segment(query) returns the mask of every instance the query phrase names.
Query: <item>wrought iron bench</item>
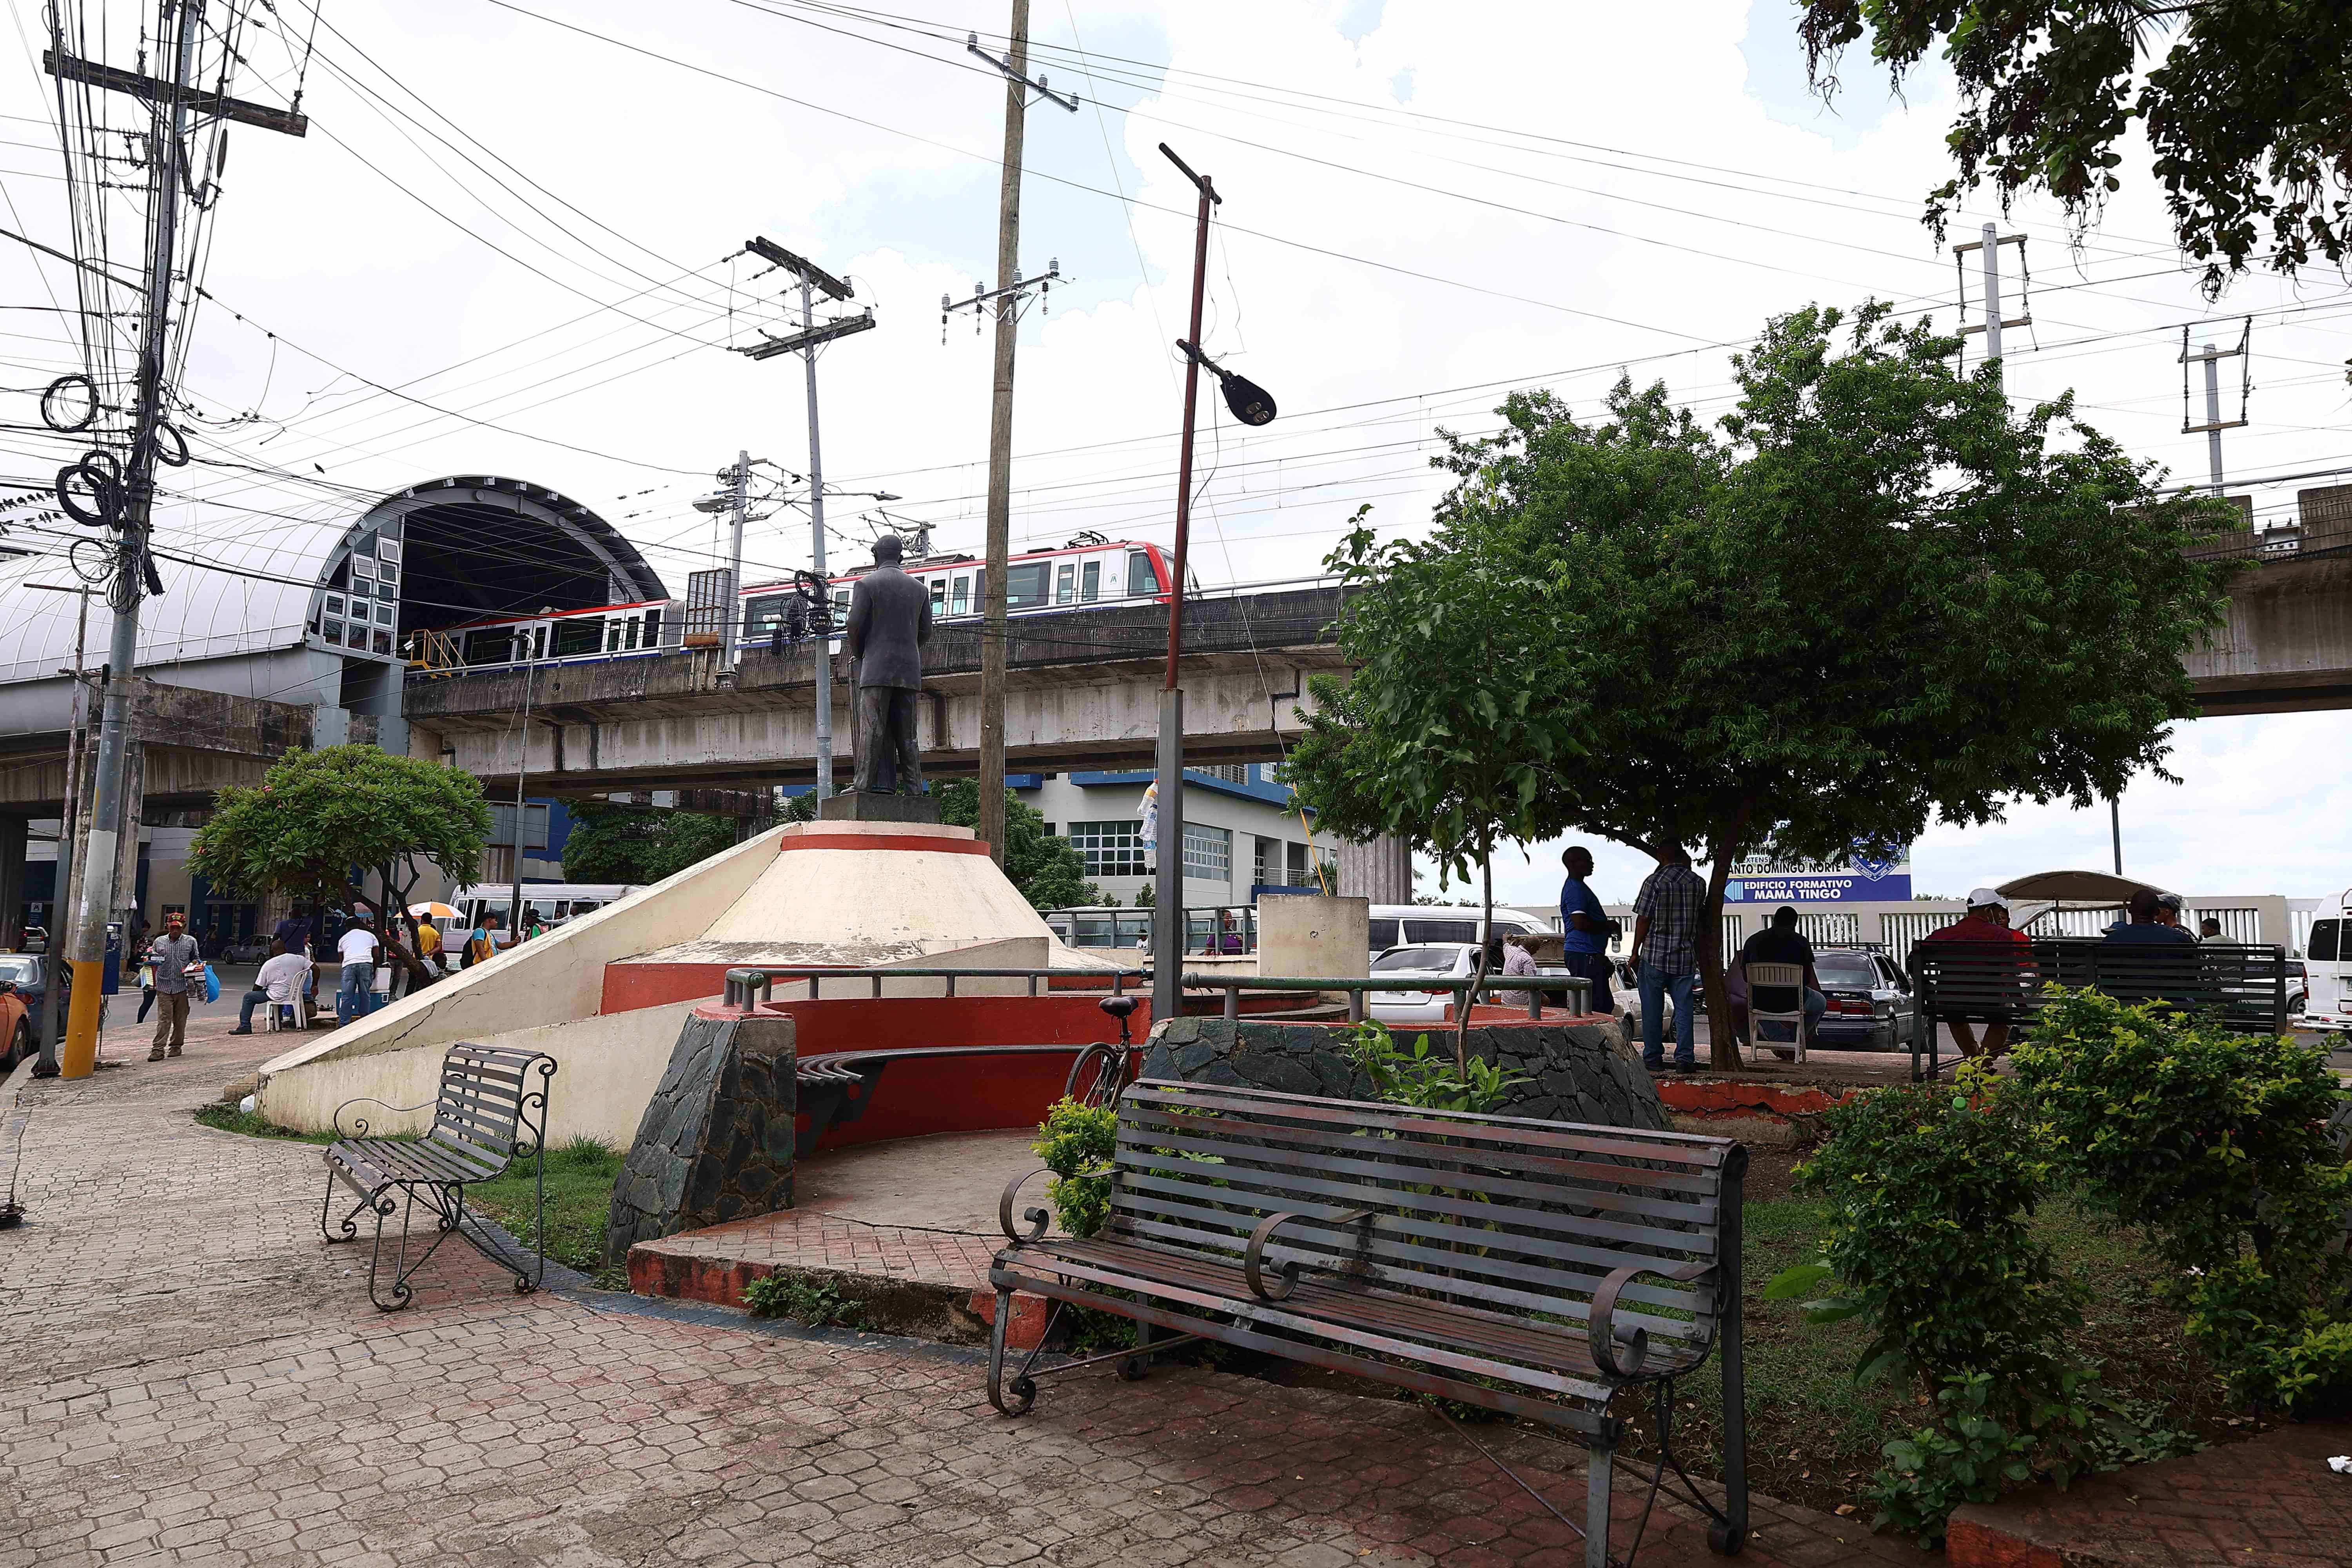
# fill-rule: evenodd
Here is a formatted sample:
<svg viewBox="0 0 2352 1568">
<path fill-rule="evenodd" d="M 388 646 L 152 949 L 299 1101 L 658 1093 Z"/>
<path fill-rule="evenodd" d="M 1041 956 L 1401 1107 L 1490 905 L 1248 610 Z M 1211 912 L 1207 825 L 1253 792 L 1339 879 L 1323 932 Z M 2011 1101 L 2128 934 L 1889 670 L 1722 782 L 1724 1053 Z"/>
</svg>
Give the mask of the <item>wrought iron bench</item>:
<svg viewBox="0 0 2352 1568">
<path fill-rule="evenodd" d="M 2187 1012 L 2210 1015 L 2234 1030 L 2282 1034 L 2287 1027 L 2286 952 L 2276 945 L 2225 943 L 2111 943 L 2094 938 L 2037 940 L 2026 945 L 1926 941 L 1914 943 L 1907 957 L 1919 1020 L 1913 1037 L 1913 1077 L 1932 1079 L 1941 1069 L 1938 1020 L 2000 1022 L 2023 1027 L 2046 1005 L 2044 984 L 2093 988 L 2130 1005 L 2163 1000 Z"/>
<path fill-rule="evenodd" d="M 1125 1376 L 1140 1377 L 1152 1353 L 1206 1339 L 1533 1419 L 1578 1434 L 1589 1446 L 1586 1563 L 1606 1565 L 1612 1458 L 1625 1431 L 1609 1401 L 1619 1389 L 1654 1391 L 1660 1455 L 1651 1500 L 1669 1465 L 1713 1522 L 1709 1541 L 1719 1553 L 1738 1552 L 1748 1534 L 1739 1282 L 1743 1149 L 1726 1139 L 1450 1112 L 1146 1079 L 1120 1098 L 1108 1225 L 1091 1239 L 1046 1236 L 1047 1211 L 1030 1207 L 1018 1231 L 1013 1214 L 1025 1174 L 1005 1188 L 998 1214 L 1012 1244 L 996 1256 L 988 1396 L 1008 1416 L 1031 1408 L 1038 1379 L 1117 1359 Z M 1125 1316 L 1137 1321 L 1139 1348 L 1042 1366 L 1035 1351 L 1007 1376 L 1005 1331 L 1014 1290 Z M 1675 1380 L 1696 1373 L 1713 1352 L 1723 1384 L 1723 1507 L 1693 1487 L 1671 1447 Z"/>
<path fill-rule="evenodd" d="M 545 1275 L 544 1168 L 548 1083 L 558 1065 L 552 1057 L 540 1053 L 461 1043 L 447 1050 L 436 1100 L 400 1108 L 364 1096 L 346 1102 L 334 1114 L 339 1140 L 323 1152 L 329 1176 L 320 1215 L 321 1231 L 330 1244 L 357 1239 L 359 1213 L 373 1210 L 376 1230 L 368 1279 L 371 1300 L 383 1311 L 395 1310 L 411 1304 L 410 1279 L 450 1235 L 458 1235 L 490 1260 L 514 1274 L 516 1294 L 536 1290 Z M 535 1186 L 534 1268 L 529 1268 L 473 1221 L 465 1205 L 465 1188 L 499 1176 L 519 1158 L 531 1161 Z M 347 1132 L 344 1113 L 364 1104 L 397 1113 L 433 1108 L 432 1126 L 421 1138 L 370 1137 L 368 1119 L 354 1115 Z M 413 1259 L 409 1258 L 411 1223 L 420 1202 L 435 1218 L 434 1238 Z M 379 1289 L 387 1219 L 401 1215 L 390 1286 Z M 330 1225 L 338 1181 L 358 1195 L 359 1201 L 339 1222 Z"/>
</svg>

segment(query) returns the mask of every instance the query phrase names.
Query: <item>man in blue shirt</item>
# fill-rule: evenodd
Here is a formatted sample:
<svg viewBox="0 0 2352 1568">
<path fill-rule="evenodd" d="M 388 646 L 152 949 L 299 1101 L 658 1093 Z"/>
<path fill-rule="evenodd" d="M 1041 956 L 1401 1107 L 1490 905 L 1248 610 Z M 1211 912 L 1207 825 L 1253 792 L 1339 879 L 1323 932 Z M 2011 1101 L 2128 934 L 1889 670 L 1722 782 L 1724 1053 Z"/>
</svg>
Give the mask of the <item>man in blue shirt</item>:
<svg viewBox="0 0 2352 1568">
<path fill-rule="evenodd" d="M 1607 955 L 1609 921 L 1601 900 L 1587 883 L 1595 865 L 1589 848 L 1573 845 L 1563 851 L 1562 863 L 1568 874 L 1561 891 L 1560 908 L 1565 964 L 1570 973 L 1585 976 L 1591 984 L 1591 1012 L 1613 1016 L 1614 1008 L 1611 979 L 1612 966 Z"/>
<path fill-rule="evenodd" d="M 2127 906 L 2129 921 L 2109 926 L 2103 935 L 2105 943 L 2193 944 L 2196 941 L 2185 928 L 2162 922 L 2160 896 L 2152 889 L 2142 888 L 2131 894 Z"/>
</svg>

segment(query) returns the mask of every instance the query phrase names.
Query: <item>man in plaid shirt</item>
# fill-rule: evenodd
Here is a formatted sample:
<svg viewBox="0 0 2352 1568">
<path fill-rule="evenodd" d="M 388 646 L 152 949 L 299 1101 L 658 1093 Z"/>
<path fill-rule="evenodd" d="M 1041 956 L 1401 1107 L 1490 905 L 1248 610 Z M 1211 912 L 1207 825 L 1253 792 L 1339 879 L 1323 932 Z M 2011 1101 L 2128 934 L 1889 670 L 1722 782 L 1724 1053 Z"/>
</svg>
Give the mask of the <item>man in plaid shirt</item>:
<svg viewBox="0 0 2352 1568">
<path fill-rule="evenodd" d="M 1643 882 L 1633 906 L 1637 918 L 1633 942 L 1637 959 L 1637 985 L 1643 1006 L 1643 1063 L 1653 1072 L 1664 1071 L 1663 1008 L 1669 994 L 1674 1005 L 1676 1053 L 1674 1066 L 1685 1072 L 1696 1068 L 1692 989 L 1697 977 L 1697 934 L 1706 897 L 1706 884 L 1691 868 L 1689 855 L 1678 846 L 1669 846 L 1658 855 L 1658 868 Z"/>
</svg>

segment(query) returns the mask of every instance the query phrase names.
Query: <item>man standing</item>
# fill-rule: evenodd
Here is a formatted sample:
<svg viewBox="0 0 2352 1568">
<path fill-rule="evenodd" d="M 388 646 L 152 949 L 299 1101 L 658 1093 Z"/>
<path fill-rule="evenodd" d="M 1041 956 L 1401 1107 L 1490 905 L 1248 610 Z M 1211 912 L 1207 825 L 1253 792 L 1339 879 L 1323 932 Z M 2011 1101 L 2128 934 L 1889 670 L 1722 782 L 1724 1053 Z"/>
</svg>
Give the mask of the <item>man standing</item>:
<svg viewBox="0 0 2352 1568">
<path fill-rule="evenodd" d="M 918 710 L 921 683 L 921 648 L 932 629 L 929 590 L 900 569 L 902 544 L 896 533 L 885 533 L 875 542 L 875 567 L 856 581 L 845 636 L 845 649 L 855 661 L 858 707 L 853 791 L 862 795 L 883 793 L 914 795 L 921 792 Z M 891 759 L 891 789 L 880 788 L 882 760 Z"/>
<path fill-rule="evenodd" d="M 343 931 L 337 943 L 341 963 L 341 981 L 336 1001 L 338 1022 L 346 1025 L 367 1012 L 379 940 L 365 923 L 355 921 Z"/>
<path fill-rule="evenodd" d="M 185 931 L 184 914 L 177 909 L 167 913 L 165 933 L 152 943 L 150 951 L 154 969 L 157 1024 L 148 1060 L 159 1061 L 182 1055 L 190 1005 L 190 980 L 185 970 L 200 959 L 200 946 Z"/>
<path fill-rule="evenodd" d="M 257 1005 L 293 1005 L 300 995 L 310 967 L 307 957 L 287 952 L 282 942 L 272 938 L 269 956 L 258 969 L 253 986 L 244 995 L 241 1004 L 239 1026 L 228 1032 L 234 1035 L 252 1035 L 252 1016 Z"/>
<path fill-rule="evenodd" d="M 417 922 L 418 956 L 423 963 L 431 966 L 436 978 L 447 974 L 447 966 L 441 929 L 430 918 Z"/>
<path fill-rule="evenodd" d="M 1610 922 L 1600 899 L 1588 884 L 1595 864 L 1589 847 L 1571 845 L 1562 852 L 1562 863 L 1567 874 L 1561 889 L 1560 908 L 1564 961 L 1569 973 L 1587 978 L 1591 987 L 1589 1011 L 1613 1016 L 1615 1009 L 1611 981 L 1612 966 L 1607 955 Z"/>
<path fill-rule="evenodd" d="M 2019 1005 L 2032 994 L 2036 975 L 2028 938 L 2010 926 L 2010 913 L 2003 896 L 1994 889 L 1979 887 L 1969 894 L 1965 917 L 1920 939 L 1921 942 L 1958 942 L 1987 950 L 1986 962 L 1976 966 L 1988 972 L 1972 977 L 1965 989 L 1990 994 L 1997 1005 L 2004 988 L 1997 984 L 1988 987 L 1987 973 L 2003 973 L 2012 955 L 2019 965 L 2016 983 Z M 1988 1061 L 1996 1060 L 2006 1050 L 2010 1024 L 2006 1017 L 1947 1017 L 1943 1019 L 1964 1059 L 1982 1055 Z M 1973 1026 L 1980 1022 L 1985 1027 L 1980 1046 Z"/>
<path fill-rule="evenodd" d="M 1654 1073 L 1664 1070 L 1663 1049 L 1663 1008 L 1669 994 L 1674 1003 L 1676 1051 L 1674 1066 L 1684 1071 L 1695 1070 L 1695 1021 L 1690 1002 L 1697 969 L 1697 927 L 1706 899 L 1706 885 L 1692 869 L 1688 854 L 1678 845 L 1670 845 L 1658 853 L 1658 867 L 1643 883 L 1633 905 L 1637 918 L 1633 942 L 1638 960 L 1637 983 L 1643 1006 L 1643 1065 Z"/>
</svg>

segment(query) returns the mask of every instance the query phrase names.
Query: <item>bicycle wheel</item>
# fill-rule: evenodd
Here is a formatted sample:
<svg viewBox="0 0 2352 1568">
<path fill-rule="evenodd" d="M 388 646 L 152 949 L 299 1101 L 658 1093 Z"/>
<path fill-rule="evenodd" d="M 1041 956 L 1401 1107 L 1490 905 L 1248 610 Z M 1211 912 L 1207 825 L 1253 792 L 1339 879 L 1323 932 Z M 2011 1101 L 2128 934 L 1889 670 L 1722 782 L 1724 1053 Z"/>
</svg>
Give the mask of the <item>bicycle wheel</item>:
<svg viewBox="0 0 2352 1568">
<path fill-rule="evenodd" d="M 1119 1046 L 1096 1042 L 1082 1051 L 1073 1064 L 1065 1085 L 1065 1097 L 1088 1107 L 1106 1108 L 1115 1105 L 1127 1079 L 1127 1050 Z"/>
</svg>

